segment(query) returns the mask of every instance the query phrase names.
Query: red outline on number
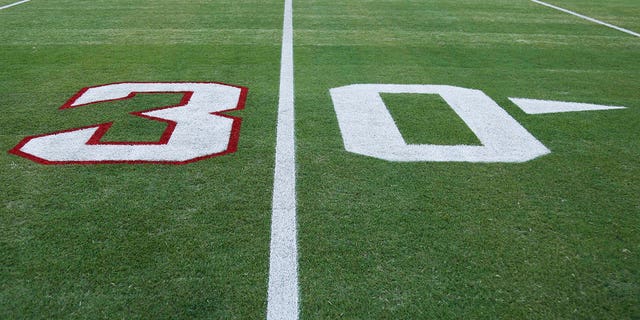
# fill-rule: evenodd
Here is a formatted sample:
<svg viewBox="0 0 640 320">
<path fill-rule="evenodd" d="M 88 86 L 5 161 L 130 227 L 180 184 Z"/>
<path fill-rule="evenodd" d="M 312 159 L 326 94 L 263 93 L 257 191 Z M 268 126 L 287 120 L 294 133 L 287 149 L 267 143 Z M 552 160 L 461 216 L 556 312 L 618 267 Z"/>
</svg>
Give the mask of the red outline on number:
<svg viewBox="0 0 640 320">
<path fill-rule="evenodd" d="M 28 159 L 41 164 L 50 165 L 79 164 L 168 164 L 176 165 L 191 163 L 205 159 L 228 154 L 236 152 L 239 140 L 242 118 L 223 114 L 231 111 L 244 110 L 248 88 L 219 82 L 117 82 L 102 85 L 87 87 L 80 90 L 58 109 L 60 110 L 113 101 L 127 100 L 138 94 L 184 93 L 183 97 L 179 103 L 175 105 L 140 111 L 132 112 L 130 114 L 151 120 L 167 123 L 167 127 L 158 141 L 152 142 L 102 142 L 101 140 L 114 122 L 111 122 L 70 129 L 26 137 L 8 152 Z M 210 113 L 210 114 L 234 120 L 232 127 L 228 145 L 226 151 L 207 155 L 183 161 L 169 161 L 127 160 L 81 161 L 50 161 L 19 150 L 32 139 L 90 128 L 99 128 L 85 144 L 92 145 L 160 145 L 167 144 L 176 126 L 176 122 L 170 120 L 157 118 L 141 114 L 148 112 L 185 106 L 190 100 L 194 91 L 156 92 L 132 92 L 124 98 L 105 100 L 73 106 L 71 105 L 89 89 L 125 83 L 140 84 L 175 83 L 180 84 L 188 83 L 205 84 L 218 84 L 237 88 L 241 90 L 238 102 L 235 108 Z"/>
</svg>

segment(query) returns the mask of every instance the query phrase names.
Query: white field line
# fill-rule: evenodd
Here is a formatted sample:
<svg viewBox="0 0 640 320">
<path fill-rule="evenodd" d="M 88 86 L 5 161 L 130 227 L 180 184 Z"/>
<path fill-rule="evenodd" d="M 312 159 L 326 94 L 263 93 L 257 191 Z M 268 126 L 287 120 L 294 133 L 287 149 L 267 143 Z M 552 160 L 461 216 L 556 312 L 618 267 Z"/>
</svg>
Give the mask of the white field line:
<svg viewBox="0 0 640 320">
<path fill-rule="evenodd" d="M 6 9 L 11 7 L 19 5 L 30 1 L 31 0 L 24 0 L 20 1 L 7 5 L 0 7 L 0 10 Z"/>
<path fill-rule="evenodd" d="M 558 10 L 567 13 L 581 18 L 598 24 L 603 25 L 628 34 L 638 37 L 640 37 L 640 34 L 627 29 L 622 28 L 602 21 L 580 14 L 560 7 L 553 5 L 537 0 L 531 0 L 532 2 Z"/>
<path fill-rule="evenodd" d="M 268 292 L 267 303 L 267 320 L 294 320 L 298 319 L 299 308 L 297 246 L 296 197 L 296 176 L 294 122 L 294 84 L 293 61 L 293 16 L 292 0 L 285 0 L 282 44 L 279 99 L 275 159 L 271 231 Z"/>
</svg>

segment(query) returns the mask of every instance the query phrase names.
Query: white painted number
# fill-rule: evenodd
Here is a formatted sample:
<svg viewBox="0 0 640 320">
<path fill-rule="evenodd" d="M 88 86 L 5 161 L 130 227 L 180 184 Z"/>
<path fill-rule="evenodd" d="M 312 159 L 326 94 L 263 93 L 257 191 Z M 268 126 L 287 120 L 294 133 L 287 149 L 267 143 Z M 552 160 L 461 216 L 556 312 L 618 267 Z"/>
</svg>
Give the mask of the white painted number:
<svg viewBox="0 0 640 320">
<path fill-rule="evenodd" d="M 448 162 L 524 162 L 549 153 L 548 149 L 482 91 L 445 85 L 404 85 L 382 84 L 355 84 L 330 90 L 346 150 L 355 153 L 390 161 L 407 162 L 425 161 Z M 453 109 L 476 135 L 482 144 L 481 146 L 461 145 L 407 144 L 403 138 L 379 93 L 395 93 L 400 94 L 411 93 L 440 95 Z"/>
<path fill-rule="evenodd" d="M 355 84 L 330 90 L 345 148 L 350 152 L 393 162 L 491 162 L 508 163 L 525 162 L 550 153 L 548 149 L 495 102 L 481 91 L 472 89 L 442 85 Z M 131 114 L 151 120 L 165 122 L 168 126 L 157 142 L 106 142 L 101 140 L 113 123 L 105 123 L 25 138 L 10 152 L 43 164 L 147 163 L 184 164 L 211 157 L 236 152 L 241 119 L 221 114 L 221 112 L 244 109 L 247 88 L 217 83 L 118 83 L 86 88 L 76 94 L 61 109 L 73 108 L 102 102 L 128 99 L 139 93 L 182 93 L 183 98 L 180 104 Z M 443 145 L 406 143 L 379 93 L 404 94 L 433 94 L 441 96 L 480 140 L 481 145 Z M 625 107 L 517 98 L 509 99 L 529 114 L 619 109 Z"/>
<path fill-rule="evenodd" d="M 132 114 L 148 119 L 167 123 L 167 128 L 157 142 L 104 142 L 100 139 L 109 129 L 112 123 L 106 123 L 36 136 L 26 137 L 11 152 L 40 163 L 49 164 L 137 163 L 154 163 L 183 164 L 236 151 L 241 119 L 219 114 L 220 112 L 243 109 L 247 88 L 217 83 L 117 83 L 83 89 L 66 103 L 61 109 L 73 108 L 108 101 L 128 99 L 139 93 L 180 93 L 184 95 L 180 104 Z"/>
</svg>

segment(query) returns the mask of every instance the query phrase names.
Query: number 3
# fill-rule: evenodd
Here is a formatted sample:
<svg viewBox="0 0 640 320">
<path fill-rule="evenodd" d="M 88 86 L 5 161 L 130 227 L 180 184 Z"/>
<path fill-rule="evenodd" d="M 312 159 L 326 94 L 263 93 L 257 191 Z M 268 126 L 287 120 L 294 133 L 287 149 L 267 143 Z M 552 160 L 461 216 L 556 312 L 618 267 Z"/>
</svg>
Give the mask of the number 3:
<svg viewBox="0 0 640 320">
<path fill-rule="evenodd" d="M 82 89 L 59 109 L 65 109 L 103 102 L 128 99 L 139 93 L 184 93 L 182 101 L 177 105 L 160 108 L 132 114 L 148 119 L 167 123 L 167 127 L 158 142 L 102 142 L 101 139 L 113 123 L 106 123 L 25 138 L 9 152 L 45 164 L 87 164 L 110 163 L 149 163 L 182 164 L 198 161 L 203 159 L 235 152 L 238 142 L 241 119 L 220 114 L 220 112 L 243 109 L 248 88 L 218 83 L 116 83 Z"/>
</svg>

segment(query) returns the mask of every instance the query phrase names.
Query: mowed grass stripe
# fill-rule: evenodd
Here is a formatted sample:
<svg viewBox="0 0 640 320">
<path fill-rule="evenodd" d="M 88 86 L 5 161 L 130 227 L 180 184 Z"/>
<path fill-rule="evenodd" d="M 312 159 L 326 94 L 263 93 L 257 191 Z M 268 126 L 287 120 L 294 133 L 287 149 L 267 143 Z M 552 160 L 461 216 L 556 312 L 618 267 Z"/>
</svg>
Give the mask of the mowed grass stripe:
<svg viewBox="0 0 640 320">
<path fill-rule="evenodd" d="M 157 6 L 138 3 L 125 6 L 103 1 L 93 2 L 90 6 L 60 1 L 55 3 L 39 2 L 30 8 L 31 13 L 41 17 L 35 21 L 28 21 L 13 19 L 7 22 L 4 32 L 0 33 L 0 42 L 6 45 L 73 45 L 82 44 L 93 45 L 106 44 L 149 45 L 188 44 L 271 45 L 280 41 L 280 29 L 273 27 L 273 23 L 263 16 L 278 14 L 269 3 L 259 2 L 252 2 L 240 4 L 228 2 L 219 2 L 219 8 L 205 14 L 201 11 L 214 6 L 209 2 L 196 2 L 189 4 L 180 4 L 170 1 L 165 1 Z M 243 14 L 248 10 L 263 11 L 264 15 L 256 16 Z M 166 10 L 167 7 L 181 5 L 180 10 Z M 75 10 L 72 14 L 68 12 L 69 5 Z"/>
<path fill-rule="evenodd" d="M 199 45 L 207 43 L 214 43 L 222 45 L 270 45 L 279 38 L 279 30 L 243 29 L 217 29 L 213 34 L 211 29 L 194 29 L 176 28 L 148 29 L 140 28 L 96 29 L 77 29 L 73 28 L 33 30 L 12 34 L 4 33 L 2 39 L 6 45 L 73 45 L 77 44 L 94 45 L 117 44 L 156 45 L 173 44 L 192 44 Z"/>
</svg>

